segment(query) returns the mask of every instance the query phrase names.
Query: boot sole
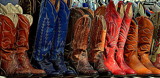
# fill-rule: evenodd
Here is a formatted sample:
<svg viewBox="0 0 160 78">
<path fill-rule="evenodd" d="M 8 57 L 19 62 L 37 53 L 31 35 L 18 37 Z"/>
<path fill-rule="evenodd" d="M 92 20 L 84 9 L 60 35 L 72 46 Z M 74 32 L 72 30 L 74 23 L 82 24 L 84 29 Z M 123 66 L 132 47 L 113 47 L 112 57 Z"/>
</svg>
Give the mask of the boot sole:
<svg viewBox="0 0 160 78">
<path fill-rule="evenodd" d="M 46 74 L 33 74 L 29 77 L 33 78 L 44 77 L 48 75 Z"/>
<path fill-rule="evenodd" d="M 7 78 L 27 78 L 33 75 L 31 74 L 16 74 L 14 75 L 8 75 Z"/>
</svg>

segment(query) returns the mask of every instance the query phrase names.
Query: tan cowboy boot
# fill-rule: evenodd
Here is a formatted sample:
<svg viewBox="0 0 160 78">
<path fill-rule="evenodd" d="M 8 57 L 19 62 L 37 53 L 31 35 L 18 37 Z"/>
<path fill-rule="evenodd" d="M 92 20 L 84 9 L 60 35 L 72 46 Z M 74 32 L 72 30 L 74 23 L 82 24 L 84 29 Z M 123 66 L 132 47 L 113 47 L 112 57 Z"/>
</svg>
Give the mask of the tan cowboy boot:
<svg viewBox="0 0 160 78">
<path fill-rule="evenodd" d="M 6 76 L 7 75 L 14 75 L 16 70 L 18 66 L 15 54 L 16 50 L 15 49 L 16 45 L 15 47 L 16 33 L 16 29 L 15 27 L 17 23 L 16 20 L 18 20 L 18 18 L 16 18 L 17 16 L 13 14 L 8 14 L 7 16 L 1 15 L 0 16 L 0 45 L 1 49 L 0 51 L 1 65 L 0 65 L 2 70 L 4 70 Z M 14 19 L 14 24 L 13 21 L 11 19 Z M 13 17 L 13 18 L 10 17 L 14 16 Z"/>
<path fill-rule="evenodd" d="M 35 74 L 41 74 L 39 75 L 44 74 L 45 74 L 45 71 L 33 68 L 32 65 L 31 65 L 26 52 L 27 51 L 29 47 L 28 42 L 28 36 L 29 32 L 30 24 L 29 20 L 23 15 L 21 14 L 17 14 L 19 18 L 17 28 L 17 37 L 16 35 L 17 39 L 16 43 L 17 49 L 16 47 L 17 53 L 16 51 L 16 56 L 18 60 L 19 65 L 19 69 L 15 72 L 18 74 L 26 74 L 30 73 Z"/>
<path fill-rule="evenodd" d="M 151 62 L 149 58 L 150 51 L 152 40 L 154 27 L 152 23 L 148 18 L 144 16 L 139 16 L 141 17 L 137 17 L 136 19 L 138 22 L 139 27 L 138 30 L 138 55 L 140 56 L 140 60 L 144 66 L 145 66 L 150 70 L 151 70 L 153 74 L 160 74 L 160 70 L 155 67 L 154 66 Z"/>
</svg>

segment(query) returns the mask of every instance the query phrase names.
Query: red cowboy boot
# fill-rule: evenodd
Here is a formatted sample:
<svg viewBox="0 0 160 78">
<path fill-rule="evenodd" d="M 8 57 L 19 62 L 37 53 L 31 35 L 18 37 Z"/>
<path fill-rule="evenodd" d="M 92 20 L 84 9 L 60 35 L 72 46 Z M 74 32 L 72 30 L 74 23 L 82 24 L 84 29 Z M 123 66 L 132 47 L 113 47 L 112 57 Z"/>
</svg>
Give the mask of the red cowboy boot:
<svg viewBox="0 0 160 78">
<path fill-rule="evenodd" d="M 112 75 L 111 73 L 105 65 L 104 62 L 104 48 L 106 33 L 106 23 L 104 17 L 101 15 L 97 15 L 92 21 L 91 29 L 90 34 L 90 43 L 89 48 L 90 46 L 89 56 L 89 60 L 93 67 L 98 71 L 100 75 Z"/>
<path fill-rule="evenodd" d="M 15 48 L 15 44 L 14 46 L 16 38 L 15 36 L 16 34 L 16 30 L 15 25 L 12 20 L 8 17 L 3 15 L 0 15 L 0 48 L 1 48 L 0 52 L 1 64 L 1 68 L 5 73 L 7 75 L 14 75 L 16 70 L 18 66 L 17 61 L 15 57 L 15 50 L 16 52 Z"/>
<path fill-rule="evenodd" d="M 138 22 L 139 27 L 138 30 L 138 42 L 139 40 L 138 45 L 138 55 L 140 56 L 140 60 L 144 66 L 145 66 L 150 70 L 151 70 L 153 74 L 160 74 L 160 70 L 155 67 L 151 62 L 149 58 L 150 51 L 152 40 L 154 27 L 152 23 L 148 18 L 144 16 L 139 16 L 141 17 L 137 17 L 136 19 Z"/>
<path fill-rule="evenodd" d="M 123 7 L 119 8 L 120 9 L 118 14 L 118 12 L 117 12 L 113 1 L 111 0 L 108 5 L 106 10 L 106 14 L 105 19 L 106 17 L 107 30 L 106 41 L 105 46 L 106 52 L 105 50 L 106 56 L 104 59 L 105 59 L 105 64 L 107 67 L 113 74 L 118 75 L 125 75 L 126 73 L 120 68 L 115 60 L 115 53 L 117 46 L 118 38 L 121 25 L 122 21 L 123 15 L 124 14 L 122 10 L 123 10 Z"/>
<path fill-rule="evenodd" d="M 130 26 L 130 27 L 127 38 L 125 46 L 124 50 L 125 48 L 125 52 L 124 52 L 126 63 L 134 70 L 135 70 L 138 75 L 145 75 L 152 74 L 152 71 L 151 71 L 144 66 L 141 62 L 138 57 L 137 48 L 138 50 L 138 26 L 134 20 L 132 20 Z"/>
<path fill-rule="evenodd" d="M 32 65 L 31 65 L 26 52 L 27 51 L 29 47 L 28 43 L 28 39 L 30 24 L 28 20 L 25 16 L 21 14 L 17 14 L 19 19 L 18 21 L 17 30 L 17 36 L 16 34 L 17 39 L 16 43 L 17 49 L 16 47 L 17 53 L 16 51 L 16 56 L 18 60 L 19 65 L 19 69 L 17 69 L 16 73 L 19 74 L 25 74 L 29 73 L 36 74 L 45 74 L 45 71 L 33 68 Z"/>
<path fill-rule="evenodd" d="M 118 47 L 116 55 L 116 60 L 119 66 L 122 70 L 126 72 L 126 74 L 136 74 L 136 72 L 132 69 L 125 63 L 123 53 L 124 55 L 124 48 L 127 37 L 128 32 L 130 27 L 130 23 L 132 19 L 133 14 L 132 7 L 132 3 L 128 3 L 125 7 L 124 17 L 122 22 L 120 32 L 118 41 L 117 45 Z M 121 5 L 122 4 L 123 6 L 123 1 L 121 1 L 117 4 Z"/>
</svg>

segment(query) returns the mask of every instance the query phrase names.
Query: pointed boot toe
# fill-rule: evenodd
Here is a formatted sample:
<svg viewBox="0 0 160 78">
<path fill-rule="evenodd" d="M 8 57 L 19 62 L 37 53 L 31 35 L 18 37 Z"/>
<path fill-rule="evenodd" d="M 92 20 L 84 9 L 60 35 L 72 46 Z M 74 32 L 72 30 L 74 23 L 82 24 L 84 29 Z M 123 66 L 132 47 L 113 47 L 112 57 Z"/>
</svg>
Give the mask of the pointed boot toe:
<svg viewBox="0 0 160 78">
<path fill-rule="evenodd" d="M 130 74 L 136 75 L 137 74 L 134 70 L 130 69 L 129 69 L 125 71 L 127 73 L 125 74 L 129 74 L 132 75 Z"/>
<path fill-rule="evenodd" d="M 111 72 L 115 75 L 126 75 L 126 73 L 125 72 L 121 70 L 116 70 L 118 71 Z"/>
</svg>

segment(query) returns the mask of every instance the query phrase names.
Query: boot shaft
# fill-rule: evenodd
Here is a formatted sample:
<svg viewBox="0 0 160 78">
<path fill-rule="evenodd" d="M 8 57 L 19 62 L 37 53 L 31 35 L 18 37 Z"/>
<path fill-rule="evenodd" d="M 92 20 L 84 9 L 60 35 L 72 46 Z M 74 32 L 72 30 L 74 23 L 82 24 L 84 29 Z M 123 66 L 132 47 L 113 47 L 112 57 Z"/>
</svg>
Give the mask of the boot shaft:
<svg viewBox="0 0 160 78">
<path fill-rule="evenodd" d="M 138 28 L 138 54 L 140 55 L 146 53 L 150 53 L 150 51 L 152 40 L 153 35 L 154 27 L 152 23 L 147 17 L 143 16 L 139 17 L 136 18 L 136 19 L 138 22 L 139 27 Z"/>
<path fill-rule="evenodd" d="M 18 19 L 19 17 L 18 22 L 16 29 L 17 28 L 16 40 L 18 41 L 16 41 L 17 49 L 17 53 L 22 53 L 28 50 L 29 49 L 28 40 L 29 35 L 30 23 L 28 19 L 23 15 L 22 14 L 18 14 Z"/>
<path fill-rule="evenodd" d="M 106 34 L 106 29 L 107 31 L 106 27 L 106 23 L 104 17 L 102 16 L 97 15 L 92 21 L 91 29 L 90 34 L 90 48 L 93 52 L 94 50 L 99 51 L 104 51 L 104 47 Z"/>
<path fill-rule="evenodd" d="M 14 49 L 15 51 L 15 44 L 14 46 L 16 39 L 16 30 L 15 25 L 9 17 L 2 15 L 0 15 L 1 19 L 0 20 L 0 26 L 1 24 L 0 33 L 1 31 L 0 36 L 1 37 L 0 40 L 1 44 L 0 42 L 1 45 L 0 45 L 2 49 L 3 50 L 7 52 L 11 52 L 12 53 Z"/>
<path fill-rule="evenodd" d="M 74 26 L 76 26 L 73 28 L 75 28 L 73 32 L 74 33 L 73 38 L 72 45 L 73 49 L 75 49 L 86 50 L 88 46 L 88 38 L 90 29 L 91 21 L 91 19 L 87 16 L 89 15 L 84 15 L 83 17 L 79 18 L 76 22 Z"/>
<path fill-rule="evenodd" d="M 129 55 L 133 54 L 137 55 L 138 39 L 138 24 L 137 26 L 136 21 L 132 20 L 131 23 L 130 28 L 128 33 L 127 38 L 125 45 L 125 49 L 124 47 L 125 51 L 124 53 L 127 58 L 128 58 Z"/>
</svg>

